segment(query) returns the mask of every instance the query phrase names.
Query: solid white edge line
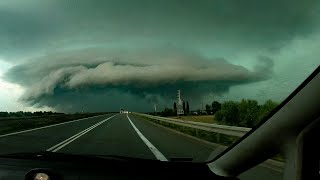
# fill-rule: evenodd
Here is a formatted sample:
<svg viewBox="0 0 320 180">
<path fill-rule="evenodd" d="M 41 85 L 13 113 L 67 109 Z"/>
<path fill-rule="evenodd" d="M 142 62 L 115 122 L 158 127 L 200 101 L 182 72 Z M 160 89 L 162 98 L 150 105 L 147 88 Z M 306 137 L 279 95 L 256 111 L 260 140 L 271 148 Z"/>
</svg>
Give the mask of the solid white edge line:
<svg viewBox="0 0 320 180">
<path fill-rule="evenodd" d="M 61 142 L 57 144 L 46 150 L 47 151 L 56 152 L 67 145 L 79 138 L 83 135 L 87 133 L 98 126 L 112 118 L 116 116 L 117 115 L 114 115 L 110 117 L 95 124 L 87 128 L 76 134 Z"/>
<path fill-rule="evenodd" d="M 27 132 L 38 130 L 47 128 L 61 125 L 75 122 L 85 120 L 90 118 L 99 117 L 107 114 L 102 114 L 104 115 L 99 115 L 85 118 L 74 120 L 60 123 L 46 126 L 36 128 L 24 130 L 22 131 L 14 132 L 6 134 L 0 135 L 0 139 L 2 137 L 11 136 L 9 135 L 14 135 Z"/>
<path fill-rule="evenodd" d="M 168 161 L 166 157 L 149 141 L 140 131 L 133 123 L 127 114 L 127 117 L 134 130 L 135 130 L 138 135 L 151 151 L 155 156 L 158 160 L 163 161 Z"/>
</svg>

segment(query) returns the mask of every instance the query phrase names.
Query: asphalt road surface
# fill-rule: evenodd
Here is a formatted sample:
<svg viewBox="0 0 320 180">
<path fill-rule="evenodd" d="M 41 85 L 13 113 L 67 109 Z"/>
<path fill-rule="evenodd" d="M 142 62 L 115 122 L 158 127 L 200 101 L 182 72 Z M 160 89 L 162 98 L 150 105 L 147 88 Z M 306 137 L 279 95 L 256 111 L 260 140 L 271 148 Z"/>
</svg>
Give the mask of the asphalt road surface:
<svg viewBox="0 0 320 180">
<path fill-rule="evenodd" d="M 215 152 L 214 148 L 199 141 L 196 141 L 187 137 L 168 130 L 152 123 L 129 114 L 110 114 L 101 116 L 88 118 L 72 122 L 65 123 L 58 125 L 5 136 L 0 135 L 0 154 L 4 154 L 24 152 L 30 152 L 47 151 L 77 154 L 114 155 L 151 159 L 157 159 L 162 161 L 166 161 L 175 158 L 191 158 L 195 161 L 207 161 Z M 255 179 L 259 178 L 261 180 L 268 179 L 282 179 L 281 173 L 265 167 L 258 166 L 241 175 L 239 179 Z"/>
</svg>

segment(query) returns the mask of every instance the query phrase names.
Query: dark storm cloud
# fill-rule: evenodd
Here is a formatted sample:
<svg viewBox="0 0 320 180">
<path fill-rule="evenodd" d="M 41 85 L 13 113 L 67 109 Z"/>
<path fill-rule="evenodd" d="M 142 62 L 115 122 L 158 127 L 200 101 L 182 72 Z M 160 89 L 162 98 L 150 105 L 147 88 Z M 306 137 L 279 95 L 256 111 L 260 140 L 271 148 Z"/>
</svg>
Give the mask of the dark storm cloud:
<svg viewBox="0 0 320 180">
<path fill-rule="evenodd" d="M 31 105 L 53 107 L 60 110 L 59 107 L 68 107 L 72 110 L 77 111 L 85 104 L 93 109 L 97 109 L 111 106 L 115 98 L 107 95 L 114 94 L 118 95 L 118 101 L 125 102 L 129 99 L 141 98 L 146 100 L 139 107 L 133 102 L 125 103 L 131 108 L 141 109 L 142 107 L 165 100 L 173 100 L 177 89 L 181 89 L 185 97 L 192 99 L 200 99 L 204 96 L 211 93 L 220 94 L 227 92 L 231 86 L 264 80 L 268 77 L 272 64 L 264 63 L 272 60 L 264 58 L 262 65 L 260 61 L 256 69 L 251 71 L 241 66 L 231 64 L 227 61 L 223 59 L 207 59 L 198 54 L 178 49 L 152 49 L 144 48 L 142 49 L 134 49 L 125 53 L 111 52 L 101 49 L 94 49 L 82 50 L 78 52 L 74 51 L 67 53 L 45 56 L 40 62 L 39 58 L 28 61 L 29 63 L 16 66 L 9 70 L 5 77 L 12 82 L 18 83 L 26 87 L 27 89 L 21 100 Z"/>
<path fill-rule="evenodd" d="M 268 1 L 210 0 L 195 1 L 183 0 L 167 0 L 157 1 L 141 0 L 137 1 L 125 0 L 92 1 L 78 0 L 43 2 L 39 0 L 23 1 L 11 0 L 6 4 L 0 3 L 0 58 L 17 64 L 5 74 L 6 80 L 22 86 L 27 90 L 20 99 L 30 105 L 39 106 L 48 106 L 63 111 L 78 111 L 84 108 L 91 110 L 114 110 L 125 104 L 131 109 L 140 110 L 145 109 L 154 103 L 171 105 L 177 89 L 181 89 L 184 96 L 196 101 L 209 94 L 221 95 L 227 93 L 232 86 L 262 81 L 272 77 L 274 63 L 273 58 L 260 52 L 270 52 L 275 53 L 288 44 L 293 38 L 310 36 L 318 29 L 319 15 L 319 0 L 272 0 Z M 256 60 L 252 69 L 239 65 L 243 59 L 229 58 L 241 52 Z"/>
<path fill-rule="evenodd" d="M 91 1 L 82 0 L 72 1 L 53 1 L 49 3 L 34 0 L 27 3 L 13 3 L 5 6 L 0 3 L 0 19 L 1 23 L 0 32 L 0 54 L 10 61 L 22 59 L 26 55 L 34 55 L 34 51 L 47 52 L 72 46 L 85 45 L 92 45 L 127 41 L 134 38 L 137 43 L 143 43 L 143 39 L 150 39 L 180 46 L 192 46 L 205 45 L 210 46 L 216 44 L 230 49 L 265 48 L 272 50 L 280 48 L 296 36 L 309 34 L 313 32 L 319 16 L 319 0 L 272 0 L 268 1 L 258 0 L 241 1 L 237 0 L 204 0 L 200 1 L 178 0 L 151 1 L 147 0 L 132 1 L 126 0 Z"/>
</svg>

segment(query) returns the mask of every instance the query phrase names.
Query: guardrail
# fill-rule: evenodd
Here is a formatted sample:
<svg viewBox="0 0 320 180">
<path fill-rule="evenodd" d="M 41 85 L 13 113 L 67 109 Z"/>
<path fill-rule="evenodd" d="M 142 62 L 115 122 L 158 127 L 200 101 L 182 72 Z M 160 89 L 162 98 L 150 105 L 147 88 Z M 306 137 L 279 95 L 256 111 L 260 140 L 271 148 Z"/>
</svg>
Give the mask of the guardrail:
<svg viewBox="0 0 320 180">
<path fill-rule="evenodd" d="M 148 115 L 147 114 L 135 113 L 138 115 L 154 119 L 165 122 L 174 124 L 188 127 L 192 128 L 206 131 L 211 132 L 228 135 L 233 136 L 240 137 L 247 133 L 247 132 L 251 130 L 251 128 L 241 127 L 230 126 L 224 125 L 211 124 L 207 123 L 196 122 L 184 120 L 175 119 L 163 117 Z"/>
<path fill-rule="evenodd" d="M 251 130 L 251 128 L 241 127 L 222 125 L 213 124 L 197 122 L 185 120 L 182 120 L 170 118 L 155 116 L 145 114 L 137 113 L 133 113 L 137 115 L 146 117 L 164 122 L 170 123 L 187 127 L 193 128 L 197 130 L 202 130 L 215 133 L 233 136 L 240 137 L 242 136 Z M 270 168 L 279 172 L 282 172 L 284 168 L 284 162 L 279 161 L 271 159 L 269 159 L 263 163 L 261 164 L 264 166 Z M 227 146 L 222 146 L 225 147 Z"/>
</svg>

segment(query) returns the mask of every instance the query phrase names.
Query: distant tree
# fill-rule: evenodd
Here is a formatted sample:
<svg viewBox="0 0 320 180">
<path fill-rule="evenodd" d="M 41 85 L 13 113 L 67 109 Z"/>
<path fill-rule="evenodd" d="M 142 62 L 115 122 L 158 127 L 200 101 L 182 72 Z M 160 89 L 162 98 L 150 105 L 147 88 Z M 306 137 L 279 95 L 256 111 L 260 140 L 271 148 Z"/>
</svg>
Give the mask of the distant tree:
<svg viewBox="0 0 320 180">
<path fill-rule="evenodd" d="M 19 111 L 15 113 L 14 116 L 17 117 L 24 117 L 24 115 L 23 111 Z"/>
<path fill-rule="evenodd" d="M 189 114 L 190 113 L 190 109 L 188 101 L 187 100 L 186 107 L 186 114 Z"/>
<path fill-rule="evenodd" d="M 174 113 L 173 109 L 165 108 L 161 113 L 161 115 L 165 117 L 169 116 L 173 116 L 174 114 Z"/>
<path fill-rule="evenodd" d="M 44 114 L 49 115 L 53 114 L 53 112 L 51 111 L 45 111 Z"/>
<path fill-rule="evenodd" d="M 221 103 L 217 102 L 218 101 L 213 101 L 212 104 L 212 110 L 213 114 L 214 114 L 221 109 Z"/>
<path fill-rule="evenodd" d="M 275 108 L 279 105 L 279 104 L 271 100 L 267 100 L 260 108 L 259 116 L 258 118 L 260 122 L 264 117 L 265 117 Z"/>
<path fill-rule="evenodd" d="M 33 116 L 33 113 L 31 112 L 24 112 L 24 115 L 27 116 Z"/>
<path fill-rule="evenodd" d="M 242 99 L 240 103 L 238 105 L 239 115 L 240 121 L 238 125 L 238 126 L 251 127 L 255 126 L 259 121 L 258 117 L 259 119 L 260 106 L 259 106 L 257 101 L 255 100 L 249 100 Z"/>
<path fill-rule="evenodd" d="M 216 120 L 220 123 L 228 125 L 236 126 L 253 127 L 255 126 L 271 112 L 274 108 L 278 106 L 278 103 L 274 102 L 271 100 L 266 101 L 263 105 L 259 105 L 257 101 L 255 100 L 246 99 L 242 99 L 241 102 L 228 101 L 223 103 L 222 102 L 221 109 L 216 112 L 215 115 L 215 120 Z"/>
<path fill-rule="evenodd" d="M 0 117 L 23 117 L 40 116 L 46 116 L 56 114 L 54 115 L 63 114 L 65 113 L 60 113 L 49 111 L 42 111 L 30 112 L 18 111 L 16 112 L 0 112 Z"/>
<path fill-rule="evenodd" d="M 205 110 L 207 114 L 210 114 L 211 110 L 211 106 L 208 104 L 205 105 Z"/>
<path fill-rule="evenodd" d="M 186 104 L 184 100 L 183 102 L 183 110 L 185 114 L 186 112 Z"/>
<path fill-rule="evenodd" d="M 0 117 L 9 117 L 9 113 L 7 112 L 0 112 Z"/>
<path fill-rule="evenodd" d="M 41 111 L 37 111 L 33 113 L 35 116 L 39 116 L 43 115 L 43 112 Z"/>
<path fill-rule="evenodd" d="M 239 103 L 232 101 L 225 101 L 221 106 L 221 111 L 220 109 L 217 113 L 216 111 L 215 119 L 218 121 L 222 122 L 223 124 L 230 125 L 235 125 L 235 126 L 239 124 L 240 120 L 239 115 L 238 105 Z"/>
<path fill-rule="evenodd" d="M 173 110 L 176 115 L 177 113 L 177 105 L 175 101 L 173 105 Z"/>
</svg>

